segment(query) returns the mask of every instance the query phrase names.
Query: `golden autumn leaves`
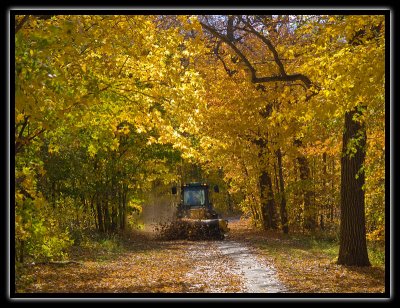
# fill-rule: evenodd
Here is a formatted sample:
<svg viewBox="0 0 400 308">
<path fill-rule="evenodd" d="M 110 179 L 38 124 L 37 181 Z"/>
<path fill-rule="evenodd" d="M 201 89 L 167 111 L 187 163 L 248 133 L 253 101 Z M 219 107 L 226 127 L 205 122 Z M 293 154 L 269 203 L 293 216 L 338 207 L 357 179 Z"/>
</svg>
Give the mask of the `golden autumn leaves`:
<svg viewBox="0 0 400 308">
<path fill-rule="evenodd" d="M 220 170 L 232 193 L 241 191 L 245 196 L 240 202 L 243 212 L 250 212 L 252 206 L 259 204 L 258 177 L 262 168 L 274 172 L 274 155 L 278 149 L 284 153 L 283 162 L 284 175 L 290 193 L 298 187 L 295 160 L 298 155 L 308 155 L 321 164 L 320 156 L 327 152 L 330 160 L 340 164 L 340 138 L 344 113 L 361 103 L 368 105 L 364 117 L 373 138 L 368 139 L 366 192 L 369 207 L 379 212 L 379 225 L 382 226 L 383 207 L 381 203 L 384 195 L 381 182 L 384 177 L 383 153 L 380 149 L 384 144 L 384 32 L 374 36 L 374 28 L 384 25 L 384 16 L 320 16 L 280 20 L 277 33 L 270 27 L 262 32 L 268 35 L 288 75 L 303 74 L 313 82 L 308 89 L 303 82 L 266 82 L 260 87 L 251 82 L 251 72 L 226 44 L 219 45 L 219 59 L 215 54 L 216 40 L 205 32 L 197 16 L 107 15 L 57 15 L 44 19 L 30 16 L 15 36 L 15 108 L 16 142 L 21 142 L 25 150 L 15 158 L 18 175 L 26 166 L 26 162 L 32 159 L 45 160 L 47 154 L 64 162 L 72 155 L 85 172 L 80 181 L 93 184 L 104 173 L 114 169 L 126 176 L 121 182 L 129 182 L 130 188 L 148 186 L 153 178 L 177 180 L 174 169 L 161 154 L 149 155 L 164 147 L 178 152 L 180 158 L 201 164 L 205 169 Z M 282 68 L 274 64 L 274 54 L 253 35 L 241 33 L 249 48 L 241 50 L 257 70 L 257 76 L 275 76 L 281 73 Z M 258 155 L 257 140 L 267 135 L 270 142 L 262 160 Z M 36 181 L 44 176 L 40 168 L 32 166 L 32 181 L 24 183 L 36 189 Z M 358 37 L 364 43 L 350 48 L 347 43 L 362 28 L 368 33 Z M 338 183 L 338 168 L 332 167 L 331 180 Z M 293 196 L 287 205 L 296 211 L 298 203 Z M 303 141 L 303 147 L 295 147 L 292 141 L 297 138 Z M 23 209 L 24 198 L 17 198 L 17 208 Z M 272 106 L 269 116 L 263 116 L 267 104 Z M 314 179 L 325 177 L 316 168 Z M 67 187 L 79 176 L 72 174 Z M 16 16 L 18 25 L 25 16 Z M 93 172 L 94 166 L 103 169 Z M 371 223 L 371 232 L 377 232 Z"/>
</svg>

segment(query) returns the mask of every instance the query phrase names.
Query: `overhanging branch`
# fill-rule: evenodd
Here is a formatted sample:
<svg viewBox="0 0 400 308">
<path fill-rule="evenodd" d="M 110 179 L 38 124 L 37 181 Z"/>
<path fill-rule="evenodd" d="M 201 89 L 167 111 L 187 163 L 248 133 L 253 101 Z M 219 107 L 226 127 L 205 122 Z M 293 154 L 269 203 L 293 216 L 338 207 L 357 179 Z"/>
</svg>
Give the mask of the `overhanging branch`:
<svg viewBox="0 0 400 308">
<path fill-rule="evenodd" d="M 247 58 L 233 42 L 226 36 L 220 33 L 213 28 L 206 24 L 202 22 L 200 22 L 203 28 L 209 32 L 213 35 L 221 40 L 229 46 L 237 55 L 243 62 L 250 71 L 251 79 L 252 83 L 260 83 L 282 81 L 292 82 L 295 81 L 302 81 L 307 89 L 311 87 L 311 80 L 306 76 L 302 74 L 296 74 L 288 75 L 285 71 L 282 63 L 275 49 L 272 45 L 270 41 L 265 38 L 263 41 L 274 55 L 274 59 L 278 66 L 280 71 L 280 75 L 259 77 L 257 75 L 257 71 Z M 262 36 L 258 33 L 257 37 L 261 38 Z"/>
</svg>

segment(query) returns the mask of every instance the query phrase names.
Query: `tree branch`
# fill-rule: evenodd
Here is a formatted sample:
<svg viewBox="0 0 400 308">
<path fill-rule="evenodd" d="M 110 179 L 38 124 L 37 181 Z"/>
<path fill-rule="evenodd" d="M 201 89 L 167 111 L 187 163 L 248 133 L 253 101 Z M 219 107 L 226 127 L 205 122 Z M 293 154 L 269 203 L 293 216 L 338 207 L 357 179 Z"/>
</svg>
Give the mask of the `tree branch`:
<svg viewBox="0 0 400 308">
<path fill-rule="evenodd" d="M 31 135 L 26 137 L 18 137 L 15 143 L 15 155 L 19 153 L 23 148 L 26 145 L 35 138 L 41 134 L 47 129 L 43 128 L 39 130 L 34 131 L 36 132 Z"/>
<path fill-rule="evenodd" d="M 240 51 L 236 45 L 232 42 L 224 35 L 220 33 L 213 28 L 202 22 L 200 23 L 204 29 L 205 29 L 216 37 L 220 39 L 224 42 L 236 53 L 246 66 L 249 70 L 251 75 L 251 81 L 254 83 L 275 82 L 278 81 L 286 81 L 290 82 L 295 81 L 302 81 L 307 89 L 311 87 L 311 81 L 307 76 L 300 74 L 287 75 L 279 58 L 277 53 L 272 44 L 270 44 L 271 48 L 275 51 L 274 58 L 276 62 L 275 56 L 278 60 L 277 64 L 280 66 L 280 75 L 272 76 L 258 77 L 256 70 L 244 54 Z M 267 39 L 265 44 L 270 43 Z"/>
<path fill-rule="evenodd" d="M 238 72 L 235 70 L 230 70 L 227 66 L 225 62 L 221 56 L 220 57 L 219 51 L 219 47 L 221 42 L 219 41 L 214 49 L 215 54 L 217 57 L 222 63 L 226 72 L 227 72 L 230 77 L 236 73 Z"/>
<path fill-rule="evenodd" d="M 28 20 L 30 15 L 25 15 L 21 21 L 16 25 L 15 30 L 15 34 L 17 33 Z"/>
<path fill-rule="evenodd" d="M 247 22 L 246 23 L 246 24 L 249 29 L 248 31 L 253 34 L 258 38 L 266 45 L 273 55 L 275 61 L 279 68 L 279 71 L 282 76 L 287 76 L 287 74 L 284 68 L 283 64 L 280 59 L 278 53 L 275 48 L 272 44 L 270 40 L 269 40 L 258 32 Z M 242 29 L 246 31 L 248 30 L 246 29 Z"/>
<path fill-rule="evenodd" d="M 233 50 L 247 66 L 251 73 L 252 79 L 257 77 L 256 76 L 256 71 L 249 61 L 239 49 L 225 36 L 221 34 L 217 31 L 211 27 L 201 22 L 200 23 L 201 25 L 212 34 L 216 37 L 220 38 L 221 40 L 230 46 Z"/>
<path fill-rule="evenodd" d="M 49 19 L 55 15 L 25 15 L 15 28 L 15 34 L 17 33 L 28 20 L 31 17 L 29 16 L 33 16 L 39 19 L 45 20 Z"/>
<path fill-rule="evenodd" d="M 28 115 L 29 116 L 24 116 L 24 122 L 22 124 L 21 130 L 19 131 L 18 138 L 22 138 L 23 133 L 28 123 L 28 120 L 30 116 Z M 16 129 L 18 126 L 17 124 Z"/>
</svg>

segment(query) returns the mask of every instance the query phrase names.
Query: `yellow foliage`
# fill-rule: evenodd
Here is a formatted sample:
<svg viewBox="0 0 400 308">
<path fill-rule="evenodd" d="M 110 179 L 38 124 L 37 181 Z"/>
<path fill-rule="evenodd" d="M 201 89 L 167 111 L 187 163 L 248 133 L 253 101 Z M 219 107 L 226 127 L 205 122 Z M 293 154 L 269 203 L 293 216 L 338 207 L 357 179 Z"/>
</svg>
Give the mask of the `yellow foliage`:
<svg viewBox="0 0 400 308">
<path fill-rule="evenodd" d="M 180 159 L 196 162 L 209 169 L 220 170 L 231 192 L 243 194 L 242 205 L 245 211 L 258 211 L 260 202 L 259 177 L 262 170 L 276 172 L 276 152 L 282 150 L 285 184 L 294 189 L 298 176 L 294 162 L 300 153 L 319 160 L 325 152 L 339 167 L 344 114 L 362 103 L 367 109 L 361 120 L 367 124 L 368 134 L 366 195 L 376 196 L 367 200 L 367 208 L 383 213 L 381 181 L 385 179 L 384 168 L 385 130 L 385 50 L 384 15 L 336 15 L 308 16 L 295 25 L 290 20 L 277 22 L 279 32 L 269 31 L 267 36 L 277 53 L 287 75 L 302 74 L 311 80 L 311 86 L 307 89 L 301 81 L 278 81 L 256 84 L 252 82 L 249 69 L 226 42 L 220 44 L 218 58 L 215 53 L 215 42 L 202 27 L 197 16 L 109 15 L 56 15 L 49 20 L 34 18 L 16 34 L 15 43 L 16 135 L 23 121 L 29 117 L 29 128 L 22 134 L 26 141 L 36 132 L 46 130 L 40 137 L 33 138 L 37 143 L 25 145 L 31 150 L 19 154 L 18 159 L 24 162 L 41 155 L 39 149 L 48 149 L 49 156 L 59 158 L 70 152 L 79 153 L 79 164 L 86 165 L 95 160 L 100 171 L 87 176 L 101 176 L 108 162 L 115 158 L 119 169 L 125 162 L 128 173 L 142 164 L 147 167 L 137 173 L 137 184 L 129 183 L 130 188 L 146 187 L 153 180 L 169 172 L 165 160 L 146 157 L 161 148 L 176 150 Z M 283 77 L 270 49 L 256 36 L 248 34 L 235 44 L 255 67 L 257 77 Z M 26 176 L 20 185 L 39 200 L 35 177 L 46 177 L 46 169 L 26 167 L 18 168 L 17 176 Z M 25 237 L 22 219 L 18 216 L 17 225 L 21 238 Z M 20 189 L 16 194 L 16 202 L 23 205 L 24 197 Z M 301 139 L 302 147 L 294 146 L 295 139 Z M 332 169 L 332 178 L 337 177 L 339 169 Z M 263 153 L 259 144 L 262 139 L 266 144 Z M 321 176 L 321 170 L 314 170 L 316 178 Z M 377 219 L 368 211 L 369 220 Z M 279 191 L 275 181 L 272 189 Z"/>
</svg>

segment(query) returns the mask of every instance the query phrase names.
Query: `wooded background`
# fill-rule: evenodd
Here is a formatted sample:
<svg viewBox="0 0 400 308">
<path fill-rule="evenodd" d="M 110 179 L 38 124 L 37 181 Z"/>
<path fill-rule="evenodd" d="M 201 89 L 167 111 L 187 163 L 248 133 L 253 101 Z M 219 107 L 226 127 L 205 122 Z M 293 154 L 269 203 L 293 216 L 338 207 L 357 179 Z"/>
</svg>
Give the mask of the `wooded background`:
<svg viewBox="0 0 400 308">
<path fill-rule="evenodd" d="M 217 209 L 224 213 L 241 213 L 251 217 L 255 227 L 293 232 L 328 232 L 336 234 L 340 242 L 339 263 L 350 265 L 369 265 L 365 239 L 383 241 L 385 235 L 385 26 L 385 15 L 225 15 L 221 16 L 149 15 L 15 15 L 14 70 L 15 104 L 15 204 L 10 205 L 15 218 L 16 262 L 64 258 L 70 245 L 77 245 L 85 232 L 114 233 L 137 227 L 139 214 L 157 197 L 170 196 L 170 187 L 189 181 L 206 181 L 220 186 L 221 193 L 214 198 Z"/>
</svg>

